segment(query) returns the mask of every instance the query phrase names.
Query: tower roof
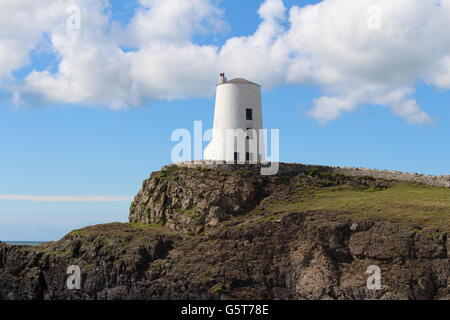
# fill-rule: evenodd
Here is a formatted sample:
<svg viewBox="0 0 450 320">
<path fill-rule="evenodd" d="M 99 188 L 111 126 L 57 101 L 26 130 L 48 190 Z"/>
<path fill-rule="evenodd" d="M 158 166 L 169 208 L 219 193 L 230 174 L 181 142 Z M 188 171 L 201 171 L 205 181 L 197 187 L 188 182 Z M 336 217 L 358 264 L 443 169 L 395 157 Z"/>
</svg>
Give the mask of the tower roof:
<svg viewBox="0 0 450 320">
<path fill-rule="evenodd" d="M 251 84 L 256 85 L 260 86 L 259 85 L 255 83 L 242 78 L 234 78 L 236 79 L 229 80 L 224 83 L 230 83 Z"/>
</svg>

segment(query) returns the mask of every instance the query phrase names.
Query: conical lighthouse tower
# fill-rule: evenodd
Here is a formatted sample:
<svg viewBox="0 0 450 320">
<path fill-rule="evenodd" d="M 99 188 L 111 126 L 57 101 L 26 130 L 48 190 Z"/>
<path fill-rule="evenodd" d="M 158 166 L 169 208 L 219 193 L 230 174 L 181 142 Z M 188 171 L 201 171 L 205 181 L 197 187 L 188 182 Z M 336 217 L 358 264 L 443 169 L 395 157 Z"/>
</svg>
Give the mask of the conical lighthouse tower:
<svg viewBox="0 0 450 320">
<path fill-rule="evenodd" d="M 220 74 L 216 90 L 215 112 L 212 139 L 204 153 L 204 159 L 208 160 L 245 163 L 255 163 L 264 162 L 265 149 L 262 131 L 263 127 L 261 95 L 261 86 L 257 84 L 241 78 L 238 78 L 228 81 L 224 74 Z"/>
</svg>

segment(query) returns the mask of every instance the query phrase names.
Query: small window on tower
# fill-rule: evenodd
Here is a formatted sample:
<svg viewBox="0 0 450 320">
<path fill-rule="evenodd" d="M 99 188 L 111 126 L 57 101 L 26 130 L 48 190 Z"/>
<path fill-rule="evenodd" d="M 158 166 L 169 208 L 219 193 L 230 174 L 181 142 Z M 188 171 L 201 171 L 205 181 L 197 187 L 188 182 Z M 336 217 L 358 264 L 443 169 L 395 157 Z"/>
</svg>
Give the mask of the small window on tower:
<svg viewBox="0 0 450 320">
<path fill-rule="evenodd" d="M 252 109 L 247 108 L 246 111 L 246 120 L 253 120 L 253 116 Z"/>
</svg>

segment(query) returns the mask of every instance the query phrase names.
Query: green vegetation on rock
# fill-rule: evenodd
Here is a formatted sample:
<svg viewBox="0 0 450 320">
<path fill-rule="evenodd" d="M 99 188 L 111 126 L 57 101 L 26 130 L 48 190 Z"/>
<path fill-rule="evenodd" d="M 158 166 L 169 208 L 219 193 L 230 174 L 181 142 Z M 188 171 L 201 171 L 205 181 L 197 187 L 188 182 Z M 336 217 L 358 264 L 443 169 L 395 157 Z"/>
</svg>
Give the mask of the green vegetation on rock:
<svg viewBox="0 0 450 320">
<path fill-rule="evenodd" d="M 348 213 L 347 218 L 384 220 L 396 223 L 420 225 L 427 228 L 437 228 L 450 232 L 450 189 L 415 184 L 399 183 L 389 188 L 382 190 L 374 188 L 356 188 L 330 187 L 315 190 L 309 194 L 302 193 L 299 197 L 293 197 L 270 203 L 269 212 L 300 212 L 314 210 L 328 210 Z"/>
</svg>

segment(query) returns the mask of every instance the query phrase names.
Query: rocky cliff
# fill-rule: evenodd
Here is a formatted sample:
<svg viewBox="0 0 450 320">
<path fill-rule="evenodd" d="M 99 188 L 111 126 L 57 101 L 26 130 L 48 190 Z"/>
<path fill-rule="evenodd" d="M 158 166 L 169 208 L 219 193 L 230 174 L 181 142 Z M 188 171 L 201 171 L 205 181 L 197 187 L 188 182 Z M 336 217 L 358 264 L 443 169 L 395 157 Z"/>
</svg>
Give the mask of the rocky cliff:
<svg viewBox="0 0 450 320">
<path fill-rule="evenodd" d="M 152 174 L 134 200 L 130 209 L 130 223 L 101 225 L 73 231 L 58 242 L 47 243 L 37 247 L 0 245 L 0 299 L 450 299 L 450 248 L 447 235 L 450 230 L 450 189 L 362 175 L 358 176 L 347 175 L 322 167 L 305 167 L 301 170 L 282 170 L 277 176 L 261 176 L 256 168 L 245 166 L 230 166 L 225 170 L 203 166 L 171 166 Z M 81 271 L 82 285 L 81 290 L 68 290 L 66 286 L 68 265 L 78 265 Z M 369 266 L 378 266 L 381 271 L 381 289 L 368 289 L 367 284 Z"/>
</svg>

